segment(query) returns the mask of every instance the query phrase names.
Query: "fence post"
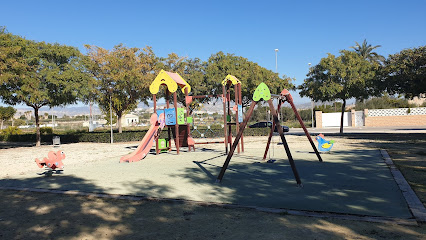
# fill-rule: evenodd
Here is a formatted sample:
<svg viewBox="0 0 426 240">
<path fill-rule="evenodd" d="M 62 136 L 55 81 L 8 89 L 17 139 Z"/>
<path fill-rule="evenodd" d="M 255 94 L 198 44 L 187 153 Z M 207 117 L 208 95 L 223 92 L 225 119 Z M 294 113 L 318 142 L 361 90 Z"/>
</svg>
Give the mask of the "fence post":
<svg viewBox="0 0 426 240">
<path fill-rule="evenodd" d="M 315 120 L 316 124 L 315 124 L 316 126 L 314 127 L 318 128 L 322 128 L 322 111 L 315 111 Z"/>
<path fill-rule="evenodd" d="M 364 109 L 364 126 L 366 126 L 366 127 L 370 125 L 368 121 L 368 109 Z"/>
<path fill-rule="evenodd" d="M 356 118 L 355 113 L 355 109 L 351 109 L 351 126 L 354 127 L 355 127 L 356 123 L 355 124 Z"/>
</svg>

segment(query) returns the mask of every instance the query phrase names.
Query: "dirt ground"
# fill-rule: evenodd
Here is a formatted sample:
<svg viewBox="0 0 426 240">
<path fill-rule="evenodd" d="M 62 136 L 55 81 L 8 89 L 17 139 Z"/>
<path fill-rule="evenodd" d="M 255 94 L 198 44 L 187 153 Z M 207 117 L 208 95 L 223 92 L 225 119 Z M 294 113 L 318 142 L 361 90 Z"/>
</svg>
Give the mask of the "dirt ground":
<svg viewBox="0 0 426 240">
<path fill-rule="evenodd" d="M 7 190 L 0 190 L 0 239 L 148 239 L 256 239 L 260 237 L 270 239 L 423 239 L 426 235 L 426 226 L 407 226 L 325 218 L 317 218 L 268 213 L 245 209 L 232 209 L 220 207 L 204 206 L 196 204 L 168 202 L 119 200 L 45 193 L 26 192 Z M 65 144 L 58 148 L 43 146 L 39 148 L 4 145 L 0 145 L 0 179 L 6 179 L 34 173 L 34 158 L 45 156 L 48 151 L 61 149 L 65 152 L 78 152 L 78 155 L 68 155 L 64 162 L 67 167 L 95 162 L 103 158 L 119 157 L 131 151 L 127 146 L 138 143 L 97 144 L 80 143 L 76 144 Z M 336 136 L 336 150 L 349 146 L 355 148 L 378 147 L 386 147 L 387 141 L 370 138 L 349 138 Z M 287 136 L 289 144 L 292 150 L 308 143 L 305 136 Z M 247 147 L 265 144 L 265 137 L 257 138 L 245 138 Z"/>
<path fill-rule="evenodd" d="M 0 239 L 7 239 L 423 239 L 426 233 L 426 227 L 406 226 L 332 219 L 327 219 L 265 213 L 252 210 L 236 209 L 229 209 L 217 207 L 206 207 L 197 205 L 148 201 L 131 201 L 82 197 L 43 193 L 36 193 L 9 191 L 0 191 Z"/>
</svg>

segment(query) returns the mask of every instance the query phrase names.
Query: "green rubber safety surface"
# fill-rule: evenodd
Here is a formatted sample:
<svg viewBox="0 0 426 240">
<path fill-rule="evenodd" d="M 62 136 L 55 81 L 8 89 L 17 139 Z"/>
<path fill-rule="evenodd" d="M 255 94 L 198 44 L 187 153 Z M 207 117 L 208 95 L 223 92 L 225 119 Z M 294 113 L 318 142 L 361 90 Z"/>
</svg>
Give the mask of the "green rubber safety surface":
<svg viewBox="0 0 426 240">
<path fill-rule="evenodd" d="M 197 145 L 196 152 L 186 152 L 186 148 L 181 149 L 180 156 L 174 151 L 156 155 L 151 152 L 144 160 L 132 163 L 119 163 L 119 155 L 80 164 L 66 164 L 63 172 L 49 177 L 37 175 L 37 168 L 34 162 L 34 172 L 20 175 L 14 175 L 0 181 L 0 186 L 9 187 L 54 189 L 101 193 L 130 195 L 176 199 L 182 199 L 206 202 L 228 203 L 253 206 L 349 214 L 386 217 L 411 218 L 411 214 L 401 192 L 377 149 L 334 148 L 332 154 L 322 154 L 323 162 L 319 162 L 309 144 L 302 148 L 290 149 L 303 184 L 303 189 L 297 186 L 283 146 L 275 143 L 271 148 L 271 159 L 275 160 L 274 164 L 261 161 L 265 146 L 260 144 L 247 147 L 244 153 L 234 155 L 221 183 L 214 183 L 226 158 L 222 145 Z M 128 152 L 129 148 L 122 151 Z"/>
</svg>

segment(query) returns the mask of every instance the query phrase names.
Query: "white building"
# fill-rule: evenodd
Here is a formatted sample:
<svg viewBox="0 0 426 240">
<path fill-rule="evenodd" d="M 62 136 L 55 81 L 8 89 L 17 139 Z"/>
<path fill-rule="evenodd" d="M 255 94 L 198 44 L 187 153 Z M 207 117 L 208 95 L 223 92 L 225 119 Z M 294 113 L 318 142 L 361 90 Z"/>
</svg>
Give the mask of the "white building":
<svg viewBox="0 0 426 240">
<path fill-rule="evenodd" d="M 123 127 L 136 126 L 139 122 L 139 116 L 132 114 L 127 114 L 122 117 L 122 121 L 121 122 Z"/>
</svg>

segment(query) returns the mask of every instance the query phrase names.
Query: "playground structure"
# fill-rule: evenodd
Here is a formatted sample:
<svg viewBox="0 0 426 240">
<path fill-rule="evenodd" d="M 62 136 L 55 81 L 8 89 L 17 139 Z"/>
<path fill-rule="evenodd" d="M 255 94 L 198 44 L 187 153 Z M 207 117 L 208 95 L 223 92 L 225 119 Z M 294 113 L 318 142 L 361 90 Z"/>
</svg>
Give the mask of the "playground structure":
<svg viewBox="0 0 426 240">
<path fill-rule="evenodd" d="M 135 151 L 129 154 L 122 157 L 121 156 L 120 162 L 131 162 L 138 161 L 142 159 L 147 155 L 151 148 L 153 144 L 154 140 L 157 140 L 161 129 L 163 129 L 165 125 L 165 120 L 164 113 L 163 113 L 159 115 L 161 116 L 157 116 L 157 114 L 152 114 L 151 117 L 150 121 L 151 125 L 150 129 L 148 130 L 141 142 L 141 143 Z"/>
<path fill-rule="evenodd" d="M 216 182 L 221 182 L 231 159 L 247 124 L 253 113 L 254 109 L 258 102 L 262 99 L 268 102 L 271 114 L 273 115 L 273 125 L 269 134 L 268 141 L 263 159 L 266 159 L 266 154 L 269 148 L 271 140 L 275 125 L 276 125 L 288 158 L 291 167 L 298 186 L 302 186 L 302 183 L 292 156 L 288 145 L 284 135 L 283 130 L 279 122 L 278 115 L 277 111 L 276 111 L 271 98 L 279 98 L 277 109 L 280 109 L 281 105 L 286 101 L 290 104 L 311 145 L 315 152 L 320 162 L 322 162 L 322 159 L 305 126 L 293 102 L 293 99 L 291 95 L 288 90 L 284 89 L 280 95 L 272 95 L 268 87 L 265 83 L 260 83 L 256 89 L 253 95 L 253 100 L 246 114 L 246 116 L 240 127 L 237 135 L 218 176 Z"/>
<path fill-rule="evenodd" d="M 227 77 L 222 81 L 223 97 L 224 127 L 225 141 L 225 149 L 228 154 L 228 143 L 230 148 L 232 147 L 232 125 L 236 124 L 236 131 L 239 132 L 240 124 L 243 120 L 242 101 L 241 86 L 241 82 L 235 77 L 231 75 L 227 75 Z M 231 95 L 230 90 L 231 86 L 234 86 L 235 104 L 236 104 L 233 109 L 236 115 L 235 119 L 235 123 L 232 123 L 231 118 L 231 108 L 230 110 Z M 238 149 L 238 153 L 240 153 L 240 146 L 243 153 L 244 151 L 243 137 L 242 133 L 240 137 L 241 139 L 241 144 L 237 142 Z"/>
<path fill-rule="evenodd" d="M 230 149 L 232 145 L 232 126 L 235 125 L 236 126 L 236 130 L 238 133 L 240 123 L 243 122 L 242 104 L 241 83 L 239 79 L 232 75 L 227 75 L 225 79 L 221 82 L 222 86 L 223 94 L 221 95 L 208 95 L 186 96 L 186 105 L 188 106 L 196 99 L 200 99 L 204 100 L 214 98 L 221 98 L 223 106 L 223 119 L 224 141 L 206 142 L 197 142 L 194 144 L 202 144 L 221 143 L 225 143 L 225 152 L 228 153 L 228 145 Z M 231 107 L 231 90 L 232 86 L 234 89 L 235 105 Z M 243 135 L 241 141 L 238 145 L 238 154 L 240 151 L 244 152 Z M 235 113 L 235 118 L 233 122 L 232 115 L 232 111 L 236 112 Z M 210 129 L 210 127 L 207 128 Z"/>
<path fill-rule="evenodd" d="M 223 95 L 209 95 L 189 96 L 192 87 L 178 74 L 161 70 L 150 86 L 150 91 L 153 95 L 154 113 L 151 117 L 151 126 L 139 145 L 135 151 L 121 158 L 119 162 L 132 162 L 141 160 L 147 155 L 151 148 L 155 140 L 155 153 L 158 154 L 162 151 L 171 151 L 171 143 L 172 135 L 174 140 L 177 154 L 180 154 L 180 147 L 188 147 L 188 151 L 195 150 L 195 142 L 191 136 L 190 123 L 193 123 L 193 118 L 190 114 L 190 105 L 194 99 L 211 98 L 222 98 L 224 115 L 224 128 L 225 140 L 217 142 L 199 142 L 196 144 L 225 143 L 225 151 L 228 152 L 228 142 L 231 148 L 232 142 L 232 132 L 231 125 L 236 125 L 237 131 L 239 130 L 239 123 L 243 120 L 242 109 L 241 83 L 236 77 L 229 75 L 222 81 L 223 89 Z M 157 109 L 157 96 L 162 85 L 166 85 L 165 94 L 166 105 L 164 109 Z M 230 90 L 231 86 L 234 86 L 235 98 L 235 102 L 237 105 L 232 108 L 236 111 L 235 123 L 232 122 L 230 101 L 231 97 Z M 177 95 L 177 91 L 179 87 L 185 95 L 185 107 L 178 108 Z M 167 127 L 168 137 L 166 144 L 158 138 L 163 127 Z M 173 94 L 173 108 L 170 108 L 170 95 Z M 238 152 L 240 152 L 240 147 L 244 152 L 243 141 L 238 146 Z"/>
</svg>

